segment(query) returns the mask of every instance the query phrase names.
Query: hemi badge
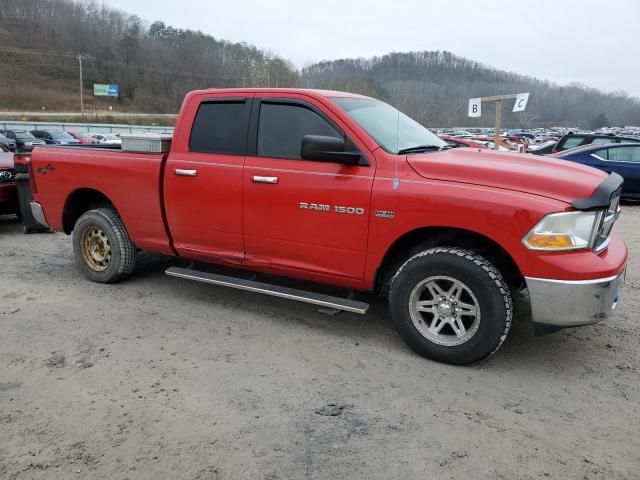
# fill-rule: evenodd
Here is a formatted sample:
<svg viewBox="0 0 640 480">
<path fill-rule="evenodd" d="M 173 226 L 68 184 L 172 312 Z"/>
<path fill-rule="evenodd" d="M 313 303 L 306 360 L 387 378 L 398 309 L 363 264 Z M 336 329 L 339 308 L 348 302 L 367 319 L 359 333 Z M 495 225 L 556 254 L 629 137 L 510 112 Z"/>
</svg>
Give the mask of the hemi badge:
<svg viewBox="0 0 640 480">
<path fill-rule="evenodd" d="M 380 210 L 376 210 L 375 212 L 375 216 L 381 218 L 386 218 L 391 219 L 395 218 L 395 213 L 394 211 Z"/>
</svg>

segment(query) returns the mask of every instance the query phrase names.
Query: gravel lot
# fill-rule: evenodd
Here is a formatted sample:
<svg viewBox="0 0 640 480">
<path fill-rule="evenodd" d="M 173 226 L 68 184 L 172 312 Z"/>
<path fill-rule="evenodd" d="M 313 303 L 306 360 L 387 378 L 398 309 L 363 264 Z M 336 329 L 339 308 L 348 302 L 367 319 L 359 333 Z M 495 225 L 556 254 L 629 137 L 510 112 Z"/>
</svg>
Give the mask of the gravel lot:
<svg viewBox="0 0 640 480">
<path fill-rule="evenodd" d="M 16 221 L 0 220 L 0 479 L 231 479 L 489 478 L 640 479 L 639 290 L 640 206 L 625 205 L 618 225 L 632 252 L 623 301 L 616 316 L 602 324 L 535 338 L 524 320 L 523 305 L 508 342 L 491 360 L 469 367 L 454 367 L 427 361 L 413 354 L 393 331 L 384 302 L 376 300 L 369 315 L 325 315 L 313 306 L 170 278 L 162 274 L 171 259 L 145 255 L 134 278 L 112 287 L 89 283 L 74 270 L 70 238 L 60 234 L 24 235 Z"/>
</svg>

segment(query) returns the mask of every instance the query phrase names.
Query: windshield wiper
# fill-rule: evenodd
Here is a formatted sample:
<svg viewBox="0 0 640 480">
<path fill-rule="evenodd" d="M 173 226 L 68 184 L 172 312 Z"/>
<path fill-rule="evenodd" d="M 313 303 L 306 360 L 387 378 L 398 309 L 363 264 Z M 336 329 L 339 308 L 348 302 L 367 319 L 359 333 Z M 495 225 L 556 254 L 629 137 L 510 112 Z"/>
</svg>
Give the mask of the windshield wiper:
<svg viewBox="0 0 640 480">
<path fill-rule="evenodd" d="M 402 149 L 398 151 L 398 155 L 417 152 L 430 151 L 437 151 L 446 150 L 452 147 L 449 145 L 440 146 L 434 145 L 420 145 L 418 146 L 410 147 Z"/>
</svg>

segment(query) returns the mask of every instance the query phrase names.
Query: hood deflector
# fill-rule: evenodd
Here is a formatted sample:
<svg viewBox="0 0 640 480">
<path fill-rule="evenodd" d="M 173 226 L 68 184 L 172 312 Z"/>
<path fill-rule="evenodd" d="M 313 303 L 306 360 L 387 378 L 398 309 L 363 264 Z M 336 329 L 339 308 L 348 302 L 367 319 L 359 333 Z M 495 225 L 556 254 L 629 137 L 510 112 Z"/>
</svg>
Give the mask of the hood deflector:
<svg viewBox="0 0 640 480">
<path fill-rule="evenodd" d="M 571 202 L 572 206 L 579 210 L 588 210 L 608 207 L 611 202 L 611 199 L 614 193 L 621 188 L 624 180 L 618 173 L 611 173 L 596 189 L 594 193 L 589 197 L 575 200 Z"/>
</svg>

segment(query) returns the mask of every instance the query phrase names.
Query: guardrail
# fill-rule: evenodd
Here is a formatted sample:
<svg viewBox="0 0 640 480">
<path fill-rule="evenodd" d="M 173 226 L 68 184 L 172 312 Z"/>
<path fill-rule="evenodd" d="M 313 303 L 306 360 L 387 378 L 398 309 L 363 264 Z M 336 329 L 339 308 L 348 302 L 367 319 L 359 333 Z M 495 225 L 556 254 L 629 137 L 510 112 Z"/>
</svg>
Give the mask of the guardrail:
<svg viewBox="0 0 640 480">
<path fill-rule="evenodd" d="M 22 130 L 59 130 L 70 131 L 76 133 L 86 132 L 97 133 L 110 133 L 114 134 L 147 132 L 158 133 L 172 133 L 174 128 L 170 127 L 141 125 L 114 124 L 94 123 L 90 123 L 48 122 L 36 122 L 24 121 L 0 120 L 0 129 L 11 130 L 11 129 Z"/>
</svg>

